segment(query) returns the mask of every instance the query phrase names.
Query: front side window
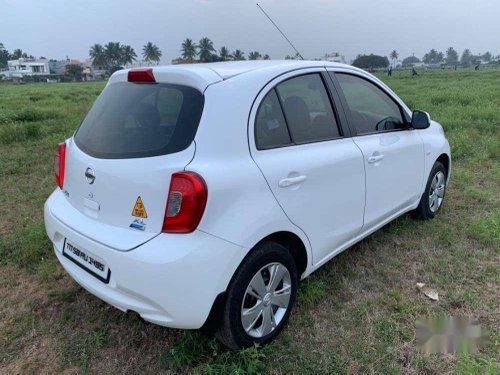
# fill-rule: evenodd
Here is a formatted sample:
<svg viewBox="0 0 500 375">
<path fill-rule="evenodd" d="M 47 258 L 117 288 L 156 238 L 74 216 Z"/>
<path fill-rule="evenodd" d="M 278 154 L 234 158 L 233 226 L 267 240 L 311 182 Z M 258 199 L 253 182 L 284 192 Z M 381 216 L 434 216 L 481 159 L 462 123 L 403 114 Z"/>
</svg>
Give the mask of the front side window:
<svg viewBox="0 0 500 375">
<path fill-rule="evenodd" d="M 126 82 L 119 82 L 107 86 L 88 113 L 75 135 L 75 142 L 80 149 L 92 156 L 100 158 L 132 158 L 164 155 L 181 151 L 187 148 L 192 142 L 196 133 L 202 113 L 204 101 L 202 93 L 191 87 L 169 84 L 138 84 Z"/>
<path fill-rule="evenodd" d="M 351 114 L 351 118 L 355 129 L 358 134 L 364 134 L 402 129 L 406 128 L 399 106 L 395 103 L 389 95 L 372 83 L 362 78 L 347 74 L 335 73 L 336 76 L 346 100 Z"/>
<path fill-rule="evenodd" d="M 309 74 L 293 78 L 280 83 L 276 88 L 278 94 L 283 107 L 284 113 L 293 143 L 305 143 L 336 138 L 340 136 L 337 122 L 325 87 L 320 74 Z"/>
</svg>

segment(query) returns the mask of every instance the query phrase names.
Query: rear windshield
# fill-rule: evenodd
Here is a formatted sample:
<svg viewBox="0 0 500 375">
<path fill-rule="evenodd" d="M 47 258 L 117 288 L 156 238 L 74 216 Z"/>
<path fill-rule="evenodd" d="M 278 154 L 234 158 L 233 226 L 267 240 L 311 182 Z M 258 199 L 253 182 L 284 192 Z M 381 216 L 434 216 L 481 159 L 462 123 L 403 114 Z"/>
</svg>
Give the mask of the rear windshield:
<svg viewBox="0 0 500 375">
<path fill-rule="evenodd" d="M 194 138 L 202 113 L 204 100 L 202 94 L 196 89 L 180 85 L 166 84 L 138 84 L 125 82 L 108 85 L 98 98 L 75 134 L 75 142 L 80 149 L 89 155 L 100 158 L 134 158 L 163 155 L 182 151 L 190 145 Z"/>
</svg>

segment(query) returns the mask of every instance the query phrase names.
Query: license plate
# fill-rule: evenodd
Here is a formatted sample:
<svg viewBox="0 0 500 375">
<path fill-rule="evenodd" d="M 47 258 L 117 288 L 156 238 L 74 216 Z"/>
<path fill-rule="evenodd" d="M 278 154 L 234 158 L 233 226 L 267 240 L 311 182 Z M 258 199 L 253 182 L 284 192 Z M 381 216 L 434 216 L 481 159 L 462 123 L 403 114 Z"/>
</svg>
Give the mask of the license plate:
<svg viewBox="0 0 500 375">
<path fill-rule="evenodd" d="M 78 246 L 72 243 L 66 239 L 64 243 L 63 251 L 63 255 L 74 263 L 78 266 L 106 284 L 109 283 L 111 271 L 110 270 L 103 260 Z"/>
</svg>

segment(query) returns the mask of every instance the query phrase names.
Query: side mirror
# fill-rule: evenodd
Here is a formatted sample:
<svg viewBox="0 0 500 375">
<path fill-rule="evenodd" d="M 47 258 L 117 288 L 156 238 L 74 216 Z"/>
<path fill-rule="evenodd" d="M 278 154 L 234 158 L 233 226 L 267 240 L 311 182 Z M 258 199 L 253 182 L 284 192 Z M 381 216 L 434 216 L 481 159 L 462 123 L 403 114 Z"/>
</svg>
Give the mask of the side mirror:
<svg viewBox="0 0 500 375">
<path fill-rule="evenodd" d="M 415 110 L 412 115 L 411 126 L 415 129 L 425 129 L 429 127 L 430 125 L 431 120 L 430 115 L 426 112 L 418 110 Z"/>
</svg>

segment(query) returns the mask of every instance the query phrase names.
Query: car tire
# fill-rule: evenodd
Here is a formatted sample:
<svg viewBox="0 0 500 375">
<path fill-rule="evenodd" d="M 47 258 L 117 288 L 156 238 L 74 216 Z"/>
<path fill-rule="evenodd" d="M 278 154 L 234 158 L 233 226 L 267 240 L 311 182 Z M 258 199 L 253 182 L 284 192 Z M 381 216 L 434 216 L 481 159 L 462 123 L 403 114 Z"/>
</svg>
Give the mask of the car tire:
<svg viewBox="0 0 500 375">
<path fill-rule="evenodd" d="M 265 344 L 270 342 L 279 334 L 286 324 L 295 303 L 297 290 L 298 278 L 296 264 L 288 249 L 274 242 L 267 242 L 259 245 L 249 253 L 235 273 L 227 290 L 226 297 L 221 319 L 215 335 L 226 347 L 235 350 L 257 344 Z"/>
<path fill-rule="evenodd" d="M 425 189 L 418 206 L 414 212 L 417 217 L 425 220 L 434 218 L 443 204 L 446 190 L 447 172 L 444 166 L 441 162 L 437 161 L 434 165 L 429 176 Z"/>
</svg>

